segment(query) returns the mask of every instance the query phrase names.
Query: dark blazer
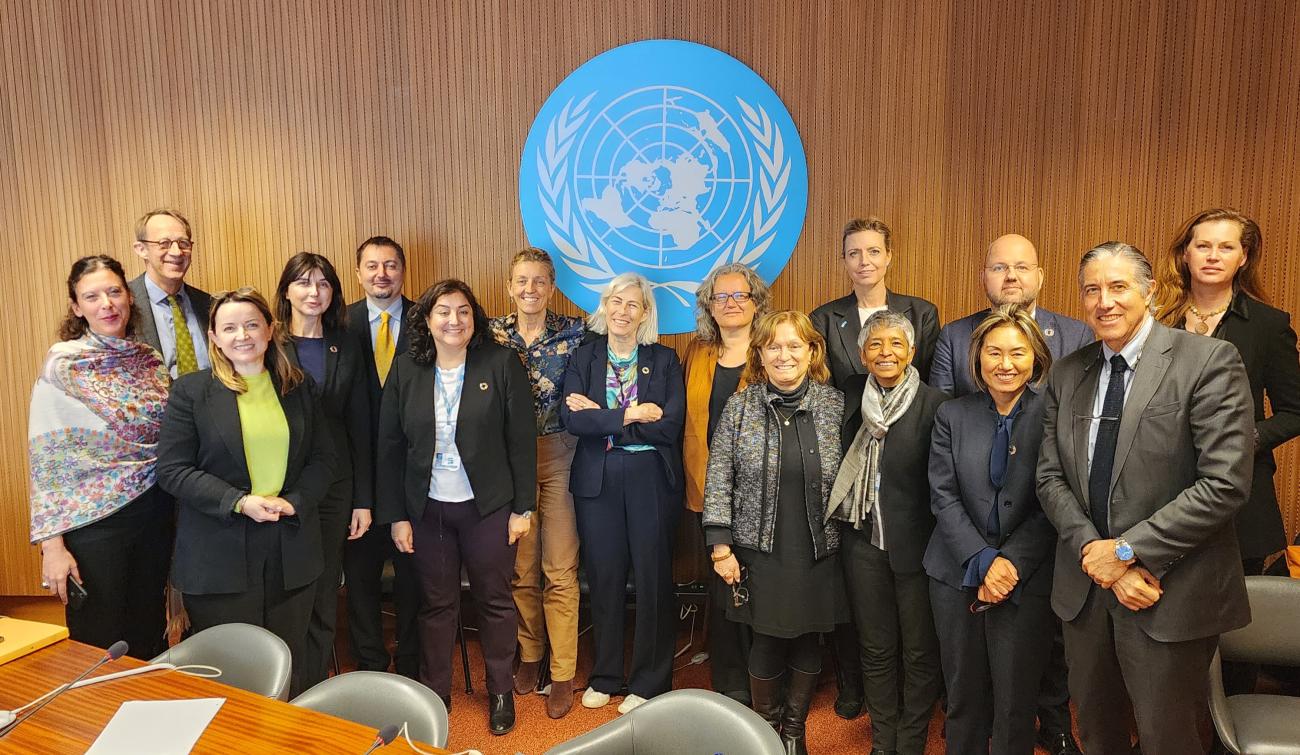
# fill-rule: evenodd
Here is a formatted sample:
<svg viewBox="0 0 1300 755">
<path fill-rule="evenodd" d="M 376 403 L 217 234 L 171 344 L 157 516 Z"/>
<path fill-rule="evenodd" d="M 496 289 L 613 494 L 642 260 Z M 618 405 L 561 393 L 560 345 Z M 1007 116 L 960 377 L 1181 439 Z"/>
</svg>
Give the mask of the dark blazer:
<svg viewBox="0 0 1300 755">
<path fill-rule="evenodd" d="M 936 412 L 949 396 L 921 382 L 911 405 L 889 429 L 882 452 L 879 500 L 886 534 L 886 544 L 891 568 L 896 573 L 915 573 L 922 571 L 922 556 L 936 523 L 930 508 L 930 492 L 926 479 L 932 430 Z M 862 424 L 861 400 L 867 381 L 866 374 L 848 377 L 845 388 L 845 419 L 842 431 L 842 449 L 847 453 Z"/>
<path fill-rule="evenodd" d="M 515 514 L 536 509 L 536 425 L 531 386 L 516 352 L 491 342 L 489 334 L 483 334 L 485 341 L 467 350 L 464 384 L 457 415 L 456 444 L 472 489 L 477 509 L 483 517 L 509 504 Z M 377 516 L 380 524 L 421 519 L 427 502 L 435 447 L 435 363 L 420 364 L 407 352 L 395 359 L 386 381 L 379 423 L 377 448 Z"/>
<path fill-rule="evenodd" d="M 360 352 L 366 377 L 364 382 L 369 405 L 370 429 L 371 470 L 380 469 L 376 458 L 378 422 L 383 394 L 383 386 L 379 381 L 371 338 L 367 300 L 363 298 L 347 307 L 347 332 L 355 338 L 361 346 Z M 406 352 L 409 340 L 409 329 L 403 321 L 395 345 L 394 365 L 396 357 Z M 415 303 L 403 296 L 403 318 L 408 317 Z M 376 491 L 364 496 L 364 499 L 374 499 Z"/>
<path fill-rule="evenodd" d="M 857 342 L 861 328 L 858 313 L 856 296 L 851 293 L 847 296 L 825 303 L 812 312 L 810 317 L 814 326 L 826 341 L 828 362 L 833 386 L 843 391 L 848 376 L 866 374 L 866 368 L 862 363 Z M 886 301 L 887 309 L 904 315 L 911 323 L 915 332 L 916 355 L 912 363 L 920 373 L 923 381 L 928 382 L 939 332 L 939 317 L 935 305 L 921 298 L 900 294 L 887 290 Z"/>
<path fill-rule="evenodd" d="M 562 400 L 560 404 L 561 417 L 568 431 L 578 437 L 579 441 L 571 468 L 570 491 L 574 496 L 595 497 L 602 492 L 606 436 L 614 435 L 616 445 L 644 444 L 653 445 L 661 458 L 669 486 L 673 491 L 682 491 L 684 479 L 681 455 L 681 443 L 685 412 L 685 388 L 680 362 L 672 349 L 657 343 L 638 347 L 637 395 L 639 403 L 654 403 L 662 409 L 664 415 L 657 422 L 623 424 L 624 409 L 591 409 L 572 412 Z M 578 347 L 570 360 L 565 379 L 565 394 L 580 393 L 603 407 L 607 406 L 606 387 L 608 336 L 600 336 Z"/>
<path fill-rule="evenodd" d="M 989 315 L 990 310 L 986 309 L 945 325 L 939 335 L 929 382 L 935 387 L 955 397 L 980 392 L 969 372 L 968 359 L 971 337 L 975 328 Z M 1092 331 L 1081 321 L 1036 307 L 1035 320 L 1043 334 L 1054 362 L 1095 340 Z"/>
<path fill-rule="evenodd" d="M 1263 558 L 1284 548 L 1287 543 L 1274 483 L 1276 467 L 1273 451 L 1276 447 L 1300 435 L 1300 359 L 1297 355 L 1297 339 L 1287 313 L 1238 291 L 1229 309 L 1214 332 L 1214 336 L 1236 346 L 1244 364 L 1254 405 L 1254 415 L 1259 441 L 1254 453 L 1253 480 L 1250 497 L 1234 519 L 1242 558 Z M 1272 406 L 1272 415 L 1265 418 L 1265 394 Z"/>
<path fill-rule="evenodd" d="M 928 475 L 933 510 L 938 522 L 924 556 L 925 571 L 934 579 L 961 590 L 968 560 L 986 547 L 993 546 L 1015 566 L 1020 579 L 1010 599 L 1017 603 L 1021 594 L 1049 595 L 1053 581 L 1053 556 L 1057 535 L 1040 505 L 1035 489 L 1036 462 L 1043 431 L 1043 398 L 1030 385 L 1020 399 L 1023 405 L 1012 429 L 1011 447 L 1004 487 L 996 490 L 989 479 L 989 457 L 998 414 L 988 393 L 980 392 L 947 402 L 939 410 L 935 419 Z M 1000 536 L 988 537 L 985 526 L 993 506 L 999 507 Z"/>
<path fill-rule="evenodd" d="M 137 337 L 162 353 L 162 349 L 148 291 L 145 282 L 145 275 L 141 274 L 127 284 L 135 301 L 135 305 L 140 317 L 137 327 Z M 210 294 L 184 283 L 183 288 L 190 302 L 202 331 L 202 343 L 195 343 L 196 349 L 206 349 L 209 312 L 212 300 Z"/>
<path fill-rule="evenodd" d="M 373 505 L 372 417 L 368 389 L 367 369 L 362 349 L 355 338 L 347 331 L 327 328 L 324 335 L 325 347 L 325 380 L 323 386 L 317 384 L 308 376 L 322 411 L 322 426 L 330 435 L 338 463 L 334 480 L 347 484 L 350 497 L 348 508 L 371 509 Z M 286 354 L 293 363 L 301 367 L 295 344 L 290 338 Z"/>
<path fill-rule="evenodd" d="M 1254 427 L 1248 379 L 1235 346 L 1154 323 L 1134 372 L 1121 417 L 1111 484 L 1109 520 L 1111 536 L 1126 538 L 1140 563 L 1162 581 L 1163 597 L 1147 610 L 1117 614 L 1133 620 L 1152 640 L 1174 642 L 1210 637 L 1244 626 L 1251 618 L 1232 518 L 1250 496 Z M 1037 489 L 1043 508 L 1059 533 L 1052 604 L 1060 619 L 1070 622 L 1079 614 L 1094 584 L 1079 568 L 1083 545 L 1100 538 L 1089 516 L 1088 449 L 1090 422 L 1101 370 L 1101 345 L 1098 341 L 1066 357 L 1052 369 L 1045 394 L 1043 446 L 1039 456 Z"/>
<path fill-rule="evenodd" d="M 284 486 L 279 494 L 293 505 L 296 513 L 275 523 L 258 523 L 232 510 L 236 500 L 250 491 L 251 483 L 246 460 L 236 394 L 213 377 L 209 369 L 179 377 L 173 385 L 159 435 L 157 476 L 160 486 L 179 500 L 172 582 L 183 593 L 203 595 L 245 592 L 248 588 L 248 540 L 254 528 L 275 527 L 279 532 L 285 587 L 290 590 L 310 584 L 324 569 L 318 506 L 332 478 L 334 455 L 328 434 L 322 430 L 316 398 L 306 383 L 280 397 L 290 436 Z"/>
</svg>

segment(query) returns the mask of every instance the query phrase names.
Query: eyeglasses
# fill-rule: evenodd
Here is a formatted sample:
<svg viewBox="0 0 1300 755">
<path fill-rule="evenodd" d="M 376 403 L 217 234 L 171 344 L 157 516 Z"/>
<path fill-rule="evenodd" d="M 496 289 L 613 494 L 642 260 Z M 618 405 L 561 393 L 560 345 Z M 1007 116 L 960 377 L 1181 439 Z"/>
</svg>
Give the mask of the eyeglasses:
<svg viewBox="0 0 1300 755">
<path fill-rule="evenodd" d="M 733 598 L 733 607 L 739 608 L 745 605 L 748 601 L 750 596 L 747 588 L 741 585 L 747 580 L 748 574 L 747 570 L 743 565 L 740 569 L 740 579 L 734 584 L 730 585 Z"/>
<path fill-rule="evenodd" d="M 742 305 L 750 301 L 753 297 L 752 293 L 740 291 L 742 292 L 722 293 L 715 293 L 710 297 L 713 304 L 719 306 L 725 306 L 729 298 L 732 299 L 738 304 Z"/>
<path fill-rule="evenodd" d="M 160 250 L 166 252 L 174 245 L 180 250 L 184 252 L 190 251 L 193 247 L 194 243 L 192 240 L 184 238 L 178 239 L 171 239 L 165 238 L 157 241 L 142 239 L 138 240 L 142 243 L 156 245 Z"/>
<path fill-rule="evenodd" d="M 985 270 L 990 273 L 996 275 L 1005 275 L 1009 270 L 1013 270 L 1019 275 L 1026 275 L 1037 270 L 1039 266 L 1035 264 L 1019 263 L 1013 266 L 1009 266 L 1003 263 L 999 263 L 990 266 L 986 266 Z"/>
</svg>

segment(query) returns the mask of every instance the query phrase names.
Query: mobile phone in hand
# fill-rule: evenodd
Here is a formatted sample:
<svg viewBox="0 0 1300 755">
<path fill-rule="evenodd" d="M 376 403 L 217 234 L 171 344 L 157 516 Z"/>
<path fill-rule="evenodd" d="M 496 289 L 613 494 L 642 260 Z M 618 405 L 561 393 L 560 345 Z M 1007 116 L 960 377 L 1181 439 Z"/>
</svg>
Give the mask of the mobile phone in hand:
<svg viewBox="0 0 1300 755">
<path fill-rule="evenodd" d="M 66 584 L 67 588 L 68 607 L 73 610 L 77 610 L 81 608 L 89 595 L 81 582 L 71 575 L 68 575 Z"/>
</svg>

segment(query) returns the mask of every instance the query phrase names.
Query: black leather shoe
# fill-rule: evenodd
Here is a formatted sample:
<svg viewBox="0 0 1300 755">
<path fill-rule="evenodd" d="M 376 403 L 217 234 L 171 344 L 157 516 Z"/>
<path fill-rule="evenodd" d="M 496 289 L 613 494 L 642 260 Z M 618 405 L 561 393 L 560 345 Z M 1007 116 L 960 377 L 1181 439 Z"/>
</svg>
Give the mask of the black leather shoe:
<svg viewBox="0 0 1300 755">
<path fill-rule="evenodd" d="M 505 735 L 515 727 L 516 719 L 513 694 L 508 692 L 504 694 L 489 694 L 489 722 L 491 735 Z"/>
<path fill-rule="evenodd" d="M 861 674 L 847 671 L 837 667 L 836 673 L 838 693 L 834 705 L 834 711 L 837 716 L 847 720 L 852 720 L 861 715 L 864 705 L 864 692 Z"/>
<path fill-rule="evenodd" d="M 1070 733 L 1040 733 L 1037 738 L 1037 744 L 1044 749 L 1051 755 L 1082 755 L 1080 748 Z"/>
</svg>

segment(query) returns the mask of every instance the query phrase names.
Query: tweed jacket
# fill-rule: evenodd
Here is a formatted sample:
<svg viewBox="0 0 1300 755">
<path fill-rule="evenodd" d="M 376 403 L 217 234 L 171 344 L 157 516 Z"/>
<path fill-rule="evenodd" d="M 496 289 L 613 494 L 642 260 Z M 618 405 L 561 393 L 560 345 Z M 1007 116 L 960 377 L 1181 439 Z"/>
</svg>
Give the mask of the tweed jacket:
<svg viewBox="0 0 1300 755">
<path fill-rule="evenodd" d="M 733 545 L 771 553 L 773 547 L 780 462 L 779 429 L 771 403 L 775 398 L 764 383 L 747 386 L 728 400 L 721 416 L 711 445 L 705 481 L 703 523 L 706 531 L 728 530 Z M 841 462 L 841 423 L 844 403 L 843 394 L 831 386 L 811 382 L 800 411 L 811 412 L 817 438 L 817 448 L 822 474 L 820 503 L 808 512 L 816 559 L 821 559 L 838 551 L 839 533 L 836 521 L 823 521 L 823 513 Z"/>
</svg>

